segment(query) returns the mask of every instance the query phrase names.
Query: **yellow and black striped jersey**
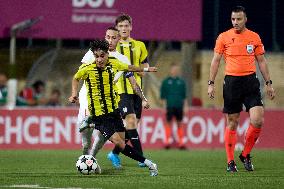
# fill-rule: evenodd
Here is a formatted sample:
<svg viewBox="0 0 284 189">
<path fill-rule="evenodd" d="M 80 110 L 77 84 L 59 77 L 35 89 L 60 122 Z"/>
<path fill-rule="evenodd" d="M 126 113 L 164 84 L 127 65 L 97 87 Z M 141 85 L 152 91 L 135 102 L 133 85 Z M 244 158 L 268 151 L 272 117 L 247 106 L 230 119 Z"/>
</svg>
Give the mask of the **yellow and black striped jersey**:
<svg viewBox="0 0 284 189">
<path fill-rule="evenodd" d="M 139 67 L 140 67 L 141 64 L 146 63 L 148 62 L 147 58 L 148 54 L 145 44 L 143 42 L 135 40 L 131 38 L 129 42 L 119 42 L 117 45 L 116 50 L 122 54 L 128 57 L 132 65 Z M 119 94 L 125 93 L 130 94 L 135 94 L 133 90 L 129 81 L 126 77 L 121 77 L 119 80 L 117 85 Z M 142 88 L 142 78 L 136 73 L 134 73 L 134 76 L 139 86 Z"/>
<path fill-rule="evenodd" d="M 109 57 L 107 65 L 104 69 L 98 68 L 95 63 L 87 64 L 82 64 L 77 72 L 74 76 L 75 79 L 80 80 L 84 80 L 86 85 L 87 91 L 88 107 L 90 114 L 94 116 L 98 116 L 113 112 L 114 110 L 118 108 L 118 101 L 119 101 L 117 93 L 115 89 L 115 85 L 113 81 L 115 73 L 118 71 L 128 71 L 128 65 L 121 62 L 113 57 Z"/>
</svg>

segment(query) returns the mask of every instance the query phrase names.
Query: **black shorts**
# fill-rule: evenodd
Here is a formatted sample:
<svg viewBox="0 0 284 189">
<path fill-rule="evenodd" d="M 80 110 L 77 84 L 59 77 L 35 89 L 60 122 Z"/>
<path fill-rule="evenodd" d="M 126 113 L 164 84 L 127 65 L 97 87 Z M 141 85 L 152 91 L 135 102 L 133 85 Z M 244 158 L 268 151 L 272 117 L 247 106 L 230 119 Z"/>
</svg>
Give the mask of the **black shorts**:
<svg viewBox="0 0 284 189">
<path fill-rule="evenodd" d="M 121 94 L 120 97 L 119 108 L 123 119 L 125 119 L 126 115 L 131 114 L 136 114 L 136 118 L 139 119 L 141 118 L 142 108 L 142 101 L 140 97 L 138 95 L 134 94 Z"/>
<path fill-rule="evenodd" d="M 171 108 L 167 108 L 166 118 L 168 122 L 170 121 L 175 117 L 177 121 L 182 121 L 183 117 L 183 108 L 179 108 L 169 107 Z"/>
<path fill-rule="evenodd" d="M 118 109 L 117 108 L 114 112 L 106 114 L 101 116 L 93 117 L 92 120 L 93 121 L 95 125 L 95 129 L 99 130 L 103 136 L 107 139 L 108 139 L 116 132 L 124 132 L 125 130 L 125 129 L 120 113 Z"/>
<path fill-rule="evenodd" d="M 261 101 L 260 83 L 255 73 L 250 75 L 246 76 L 234 76 L 226 75 L 224 79 L 223 92 L 224 104 L 223 113 L 233 114 L 234 113 L 238 113 L 242 111 L 243 107 L 243 104 L 246 108 L 247 113 L 248 112 L 250 108 L 257 106 L 263 106 L 262 99 Z"/>
</svg>

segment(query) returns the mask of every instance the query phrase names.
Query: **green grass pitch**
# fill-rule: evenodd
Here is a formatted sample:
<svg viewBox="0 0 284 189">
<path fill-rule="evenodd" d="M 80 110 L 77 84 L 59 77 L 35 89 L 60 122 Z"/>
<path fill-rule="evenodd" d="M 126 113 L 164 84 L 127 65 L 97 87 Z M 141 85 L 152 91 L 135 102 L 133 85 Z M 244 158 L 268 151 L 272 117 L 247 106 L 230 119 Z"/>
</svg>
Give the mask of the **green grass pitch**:
<svg viewBox="0 0 284 189">
<path fill-rule="evenodd" d="M 172 189 L 191 188 L 225 188 L 229 189 L 234 188 L 284 188 L 284 150 L 254 150 L 252 154 L 253 158 L 252 160 L 255 168 L 255 172 L 246 172 L 241 162 L 237 159 L 237 164 L 239 172 L 234 174 L 230 173 L 226 173 L 225 152 L 222 150 L 189 150 L 185 151 L 173 150 L 146 150 L 144 154 L 158 164 L 159 176 L 150 178 L 148 168 L 139 168 L 136 162 L 122 155 L 123 170 L 115 170 L 106 158 L 107 150 L 100 151 L 97 158 L 104 172 L 100 175 L 82 175 L 78 173 L 75 167 L 75 163 L 80 154 L 80 150 L 0 150 L 0 188 L 15 188 L 20 185 L 24 188 L 87 188 L 106 189 L 110 188 L 137 189 L 141 188 L 145 189 L 166 188 Z M 235 152 L 237 158 L 240 152 Z"/>
</svg>

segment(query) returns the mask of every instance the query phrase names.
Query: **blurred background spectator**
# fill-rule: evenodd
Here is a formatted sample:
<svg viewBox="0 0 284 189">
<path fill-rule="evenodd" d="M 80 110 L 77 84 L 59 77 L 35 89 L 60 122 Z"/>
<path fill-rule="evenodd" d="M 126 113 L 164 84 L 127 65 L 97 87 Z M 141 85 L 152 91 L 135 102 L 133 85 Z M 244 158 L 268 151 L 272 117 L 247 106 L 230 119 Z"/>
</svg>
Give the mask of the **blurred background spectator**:
<svg viewBox="0 0 284 189">
<path fill-rule="evenodd" d="M 162 82 L 160 93 L 161 100 L 163 101 L 163 106 L 166 110 L 166 124 L 164 125 L 165 129 L 166 138 L 165 143 L 165 148 L 168 149 L 171 147 L 170 137 L 172 136 L 172 127 L 174 122 L 176 122 L 178 128 L 177 129 L 177 137 L 178 147 L 181 149 L 185 149 L 183 138 L 184 137 L 183 124 L 182 125 L 183 116 L 187 109 L 188 105 L 186 98 L 186 86 L 185 82 L 180 76 L 180 67 L 177 63 L 172 63 L 170 67 L 169 75 Z"/>
<path fill-rule="evenodd" d="M 26 105 L 32 106 L 39 105 L 46 105 L 47 101 L 45 97 L 45 84 L 43 81 L 39 80 L 38 80 L 33 83 L 32 87 L 26 87 L 22 90 L 20 91 L 19 96 L 17 101 L 17 105 L 21 106 Z"/>
<path fill-rule="evenodd" d="M 60 100 L 61 96 L 61 92 L 57 89 L 53 89 L 51 93 L 47 103 L 46 105 L 49 106 L 60 106 L 61 104 Z"/>
<path fill-rule="evenodd" d="M 0 73 L 0 106 L 2 106 L 6 105 L 7 99 L 7 90 L 8 92 L 7 85 L 7 81 L 8 79 L 6 74 L 4 73 Z"/>
</svg>

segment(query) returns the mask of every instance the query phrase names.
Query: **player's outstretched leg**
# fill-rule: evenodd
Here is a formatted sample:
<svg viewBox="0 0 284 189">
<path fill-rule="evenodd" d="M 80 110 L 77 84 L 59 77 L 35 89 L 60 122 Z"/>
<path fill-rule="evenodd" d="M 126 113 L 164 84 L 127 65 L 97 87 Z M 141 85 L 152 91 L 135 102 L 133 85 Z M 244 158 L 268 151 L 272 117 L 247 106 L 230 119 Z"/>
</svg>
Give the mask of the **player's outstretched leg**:
<svg viewBox="0 0 284 189">
<path fill-rule="evenodd" d="M 95 126 L 92 122 L 92 116 L 87 116 L 82 122 L 79 126 L 79 131 L 80 133 L 84 131 L 85 129 L 90 128 L 94 128 Z"/>
<path fill-rule="evenodd" d="M 92 150 L 91 148 L 90 154 L 94 156 L 92 157 L 96 157 L 96 155 L 102 147 L 103 147 L 107 140 L 99 131 L 98 134 L 95 139 L 93 143 Z"/>
<path fill-rule="evenodd" d="M 90 147 L 91 149 L 92 138 L 92 134 L 94 129 L 93 128 L 90 128 L 86 129 L 81 132 L 82 142 L 82 148 L 83 146 L 82 153 L 84 155 L 88 155 L 89 153 Z"/>
<path fill-rule="evenodd" d="M 108 153 L 107 157 L 112 163 L 113 167 L 118 169 L 122 168 L 120 158 L 118 154 L 113 153 L 113 151 L 112 151 Z"/>
<path fill-rule="evenodd" d="M 112 164 L 114 167 L 119 169 L 122 168 L 121 163 L 121 161 L 119 155 L 121 151 L 121 149 L 117 146 L 116 145 L 112 151 L 108 153 L 107 157 L 112 163 Z M 128 136 L 126 132 L 118 132 L 118 134 L 119 134 L 121 138 L 125 140 L 125 143 L 127 143 L 129 139 L 128 140 Z"/>
<path fill-rule="evenodd" d="M 157 165 L 151 161 L 142 156 L 130 146 L 127 144 L 125 144 L 124 148 L 121 152 L 125 155 L 139 162 L 143 163 L 148 167 L 150 172 L 150 176 L 157 176 L 158 174 L 158 172 Z"/>
<path fill-rule="evenodd" d="M 131 143 L 134 149 L 143 156 L 143 152 L 142 147 L 140 140 L 139 135 L 137 131 L 137 129 L 131 129 L 126 131 L 129 137 Z M 141 167 L 147 167 L 144 163 L 138 162 L 138 165 Z"/>
<path fill-rule="evenodd" d="M 150 176 L 156 176 L 158 175 L 158 171 L 157 166 L 156 164 L 149 160 L 144 157 L 133 148 L 124 142 L 117 133 L 114 133 L 110 139 L 113 143 L 121 149 L 121 153 L 122 153 L 127 156 L 135 160 L 145 164 L 149 169 L 150 173 Z"/>
</svg>

